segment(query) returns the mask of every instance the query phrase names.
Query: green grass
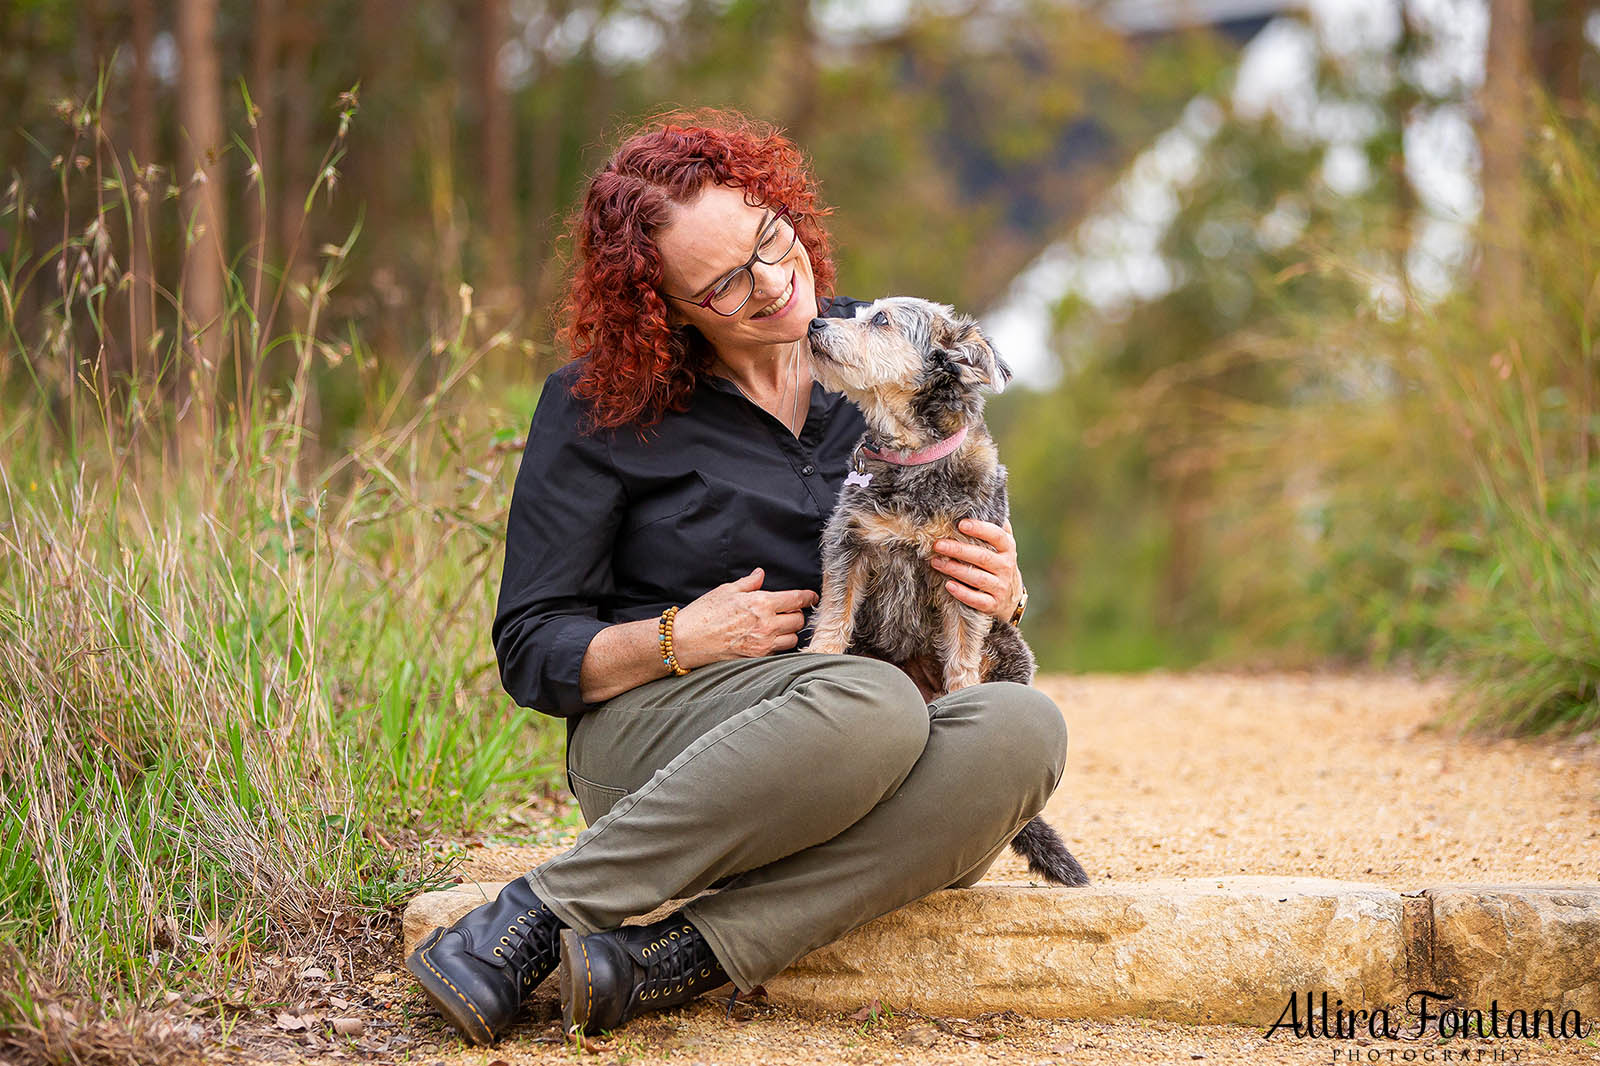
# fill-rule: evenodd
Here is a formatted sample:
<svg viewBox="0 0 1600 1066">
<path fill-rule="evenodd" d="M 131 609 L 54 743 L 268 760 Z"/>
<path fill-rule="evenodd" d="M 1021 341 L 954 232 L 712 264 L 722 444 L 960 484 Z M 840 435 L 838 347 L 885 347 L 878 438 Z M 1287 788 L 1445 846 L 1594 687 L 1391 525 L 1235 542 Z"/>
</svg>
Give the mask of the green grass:
<svg viewBox="0 0 1600 1066">
<path fill-rule="evenodd" d="M 0 206 L 12 257 L 0 265 L 0 893 L 0 1046 L 66 1062 L 112 1039 L 92 1024 L 103 1015 L 135 1033 L 143 1010 L 173 989 L 239 1006 L 287 996 L 284 980 L 257 965 L 266 954 L 312 956 L 449 874 L 447 842 L 503 823 L 508 810 L 562 792 L 562 731 L 556 720 L 513 707 L 500 690 L 488 635 L 515 444 L 534 396 L 483 382 L 483 357 L 511 339 L 487 328 L 461 285 L 459 314 L 406 361 L 365 351 L 358 325 L 329 313 L 355 234 L 319 252 L 310 284 L 259 286 L 272 272 L 240 259 L 228 279 L 226 368 L 196 368 L 179 290 L 160 294 L 162 331 L 148 357 L 113 374 L 97 355 L 109 339 L 125 352 L 127 282 L 98 238 L 132 220 L 130 177 L 112 162 L 93 99 L 75 110 L 62 155 L 96 158 L 45 194 L 94 203 L 57 247 L 31 250 L 23 224 L 34 191 L 17 187 Z M 1223 362 L 1243 355 L 1292 370 L 1294 403 L 1249 406 L 1202 445 L 1219 473 L 1211 513 L 1217 645 L 1243 656 L 1297 638 L 1303 647 L 1385 661 L 1419 652 L 1464 673 L 1466 709 L 1490 729 L 1588 728 L 1600 723 L 1600 491 L 1595 336 L 1600 199 L 1593 124 L 1542 138 L 1529 298 L 1500 334 L 1477 330 L 1468 300 L 1389 324 L 1354 317 L 1283 323 L 1274 335 L 1230 338 Z M 1116 632 L 1154 628 L 1128 603 L 1130 587 L 1150 590 L 1163 535 L 1144 504 L 1112 517 L 1113 547 L 1066 539 L 1076 519 L 1032 556 L 1045 575 L 1053 556 L 1079 564 L 1092 617 L 1107 633 L 1073 654 L 1135 668 L 1196 654 L 1188 643 L 1128 640 Z M 1397 388 L 1353 393 L 1333 387 L 1352 351 L 1385 365 Z M 321 423 L 326 394 L 368 397 L 350 431 Z M 1075 485 L 1138 475 L 1138 464 L 1099 469 L 1086 461 Z M 163 361 L 187 375 L 185 403 L 153 371 Z M 70 302 L 45 282 L 71 262 Z"/>
<path fill-rule="evenodd" d="M 476 370 L 503 333 L 482 341 L 464 288 L 460 318 L 407 366 L 381 366 L 353 334 L 332 341 L 317 333 L 351 244 L 322 250 L 316 282 L 300 295 L 268 292 L 302 326 L 266 336 L 240 263 L 221 328 L 252 387 L 246 404 L 228 375 L 193 374 L 183 417 L 152 369 L 161 361 L 189 369 L 179 290 L 161 308 L 167 330 L 145 372 L 102 373 L 91 356 L 106 341 L 132 346 L 114 309 L 129 285 L 103 262 L 85 273 L 71 303 L 42 291 L 39 265 L 95 251 L 93 230 L 129 213 L 127 191 L 111 178 L 65 244 L 31 255 L 24 230 L 30 190 L 14 189 L 0 217 L 13 227 L 13 260 L 2 265 L 4 362 L 0 370 L 0 934 L 0 1045 L 52 1060 L 107 1052 L 104 1018 L 132 1033 L 168 989 L 247 1004 L 287 995 L 282 979 L 258 966 L 262 954 L 307 955 L 391 917 L 400 901 L 450 876 L 443 842 L 500 824 L 503 812 L 552 794 L 561 782 L 562 733 L 555 720 L 513 706 L 500 690 L 487 631 L 498 579 L 498 550 L 515 433 L 527 416 L 489 395 Z M 380 400 L 354 432 L 325 443 L 315 429 L 319 389 L 348 359 Z M 91 337 L 76 378 L 50 373 L 60 345 Z M 78 150 L 105 149 L 92 100 L 71 134 Z"/>
<path fill-rule="evenodd" d="M 1503 319 L 1488 323 L 1469 271 L 1454 294 L 1435 306 L 1408 303 L 1402 314 L 1378 315 L 1359 296 L 1374 284 L 1373 249 L 1406 245 L 1379 232 L 1313 233 L 1304 240 L 1299 262 L 1270 280 L 1261 300 L 1282 310 L 1128 389 L 1117 403 L 1118 414 L 1149 433 L 1203 402 L 1215 415 L 1187 444 L 1181 459 L 1208 472 L 1201 571 L 1214 592 L 1218 658 L 1249 661 L 1270 650 L 1379 665 L 1405 664 L 1458 677 L 1456 712 L 1477 728 L 1498 732 L 1578 731 L 1600 727 L 1600 328 L 1600 258 L 1591 236 L 1600 225 L 1600 114 L 1593 106 L 1582 119 L 1544 115 L 1527 168 L 1532 207 L 1524 239 L 1526 285 Z M 1351 297 L 1319 304 L 1312 298 L 1330 287 Z"/>
</svg>

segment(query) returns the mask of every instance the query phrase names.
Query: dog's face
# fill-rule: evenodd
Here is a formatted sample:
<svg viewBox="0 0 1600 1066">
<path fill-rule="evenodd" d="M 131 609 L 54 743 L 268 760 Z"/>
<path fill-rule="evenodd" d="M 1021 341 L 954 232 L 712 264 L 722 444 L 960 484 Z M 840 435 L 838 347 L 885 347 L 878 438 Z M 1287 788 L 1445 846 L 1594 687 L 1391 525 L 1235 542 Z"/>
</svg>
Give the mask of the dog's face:
<svg viewBox="0 0 1600 1066">
<path fill-rule="evenodd" d="M 808 334 L 814 376 L 829 391 L 843 392 L 860 406 L 873 428 L 882 432 L 911 428 L 948 431 L 952 412 L 959 423 L 975 417 L 982 409 L 981 386 L 1000 393 L 1013 374 L 972 319 L 945 305 L 910 297 L 889 297 L 859 309 L 855 319 L 818 318 L 812 321 Z"/>
</svg>

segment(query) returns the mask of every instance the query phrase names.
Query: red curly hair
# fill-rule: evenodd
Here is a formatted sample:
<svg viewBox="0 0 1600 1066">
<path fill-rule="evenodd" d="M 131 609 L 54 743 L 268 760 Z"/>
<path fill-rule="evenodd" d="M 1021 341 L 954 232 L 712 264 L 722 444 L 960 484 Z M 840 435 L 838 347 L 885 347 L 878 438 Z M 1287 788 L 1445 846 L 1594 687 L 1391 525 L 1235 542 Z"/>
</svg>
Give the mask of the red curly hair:
<svg viewBox="0 0 1600 1066">
<path fill-rule="evenodd" d="M 704 108 L 691 111 L 674 110 L 649 118 L 629 132 L 589 185 L 582 207 L 567 220 L 567 235 L 578 254 L 561 311 L 563 322 L 558 334 L 575 359 L 585 359 L 573 388 L 574 395 L 589 402 L 592 426 L 613 428 L 632 423 L 640 430 L 660 421 L 667 410 L 685 411 L 699 375 L 708 370 L 715 353 L 696 327 L 671 328 L 662 291 L 661 257 L 654 236 L 672 217 L 670 205 L 693 203 L 709 181 L 745 189 L 747 200 L 788 206 L 798 236 L 810 257 L 819 301 L 831 295 L 836 274 L 830 238 L 819 220 L 832 212 L 818 202 L 816 183 L 800 150 L 775 127 L 732 110 Z"/>
</svg>

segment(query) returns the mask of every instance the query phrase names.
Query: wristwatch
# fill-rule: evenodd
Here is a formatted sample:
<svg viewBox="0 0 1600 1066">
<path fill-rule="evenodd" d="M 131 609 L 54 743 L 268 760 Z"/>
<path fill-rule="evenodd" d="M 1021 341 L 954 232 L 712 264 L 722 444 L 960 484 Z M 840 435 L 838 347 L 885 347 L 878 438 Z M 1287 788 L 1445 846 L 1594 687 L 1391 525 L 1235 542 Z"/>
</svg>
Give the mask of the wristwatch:
<svg viewBox="0 0 1600 1066">
<path fill-rule="evenodd" d="M 1019 624 L 1024 614 L 1028 601 L 1028 592 L 1024 584 L 1017 607 L 1013 615 L 1009 620 L 1011 625 L 1015 626 Z"/>
</svg>

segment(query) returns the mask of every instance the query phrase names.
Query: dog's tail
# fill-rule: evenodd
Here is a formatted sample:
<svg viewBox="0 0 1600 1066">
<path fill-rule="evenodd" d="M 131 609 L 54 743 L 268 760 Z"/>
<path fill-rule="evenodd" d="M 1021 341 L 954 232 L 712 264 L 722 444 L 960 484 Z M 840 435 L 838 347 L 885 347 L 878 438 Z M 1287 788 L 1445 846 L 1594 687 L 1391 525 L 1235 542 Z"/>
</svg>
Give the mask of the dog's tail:
<svg viewBox="0 0 1600 1066">
<path fill-rule="evenodd" d="M 1079 887 L 1090 884 L 1089 877 L 1079 862 L 1070 852 L 1056 830 L 1036 816 L 1025 824 L 1011 842 L 1012 849 L 1027 860 L 1030 871 L 1036 876 L 1060 885 Z"/>
</svg>

